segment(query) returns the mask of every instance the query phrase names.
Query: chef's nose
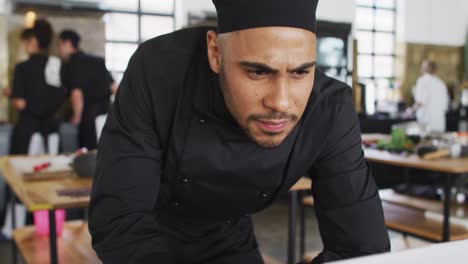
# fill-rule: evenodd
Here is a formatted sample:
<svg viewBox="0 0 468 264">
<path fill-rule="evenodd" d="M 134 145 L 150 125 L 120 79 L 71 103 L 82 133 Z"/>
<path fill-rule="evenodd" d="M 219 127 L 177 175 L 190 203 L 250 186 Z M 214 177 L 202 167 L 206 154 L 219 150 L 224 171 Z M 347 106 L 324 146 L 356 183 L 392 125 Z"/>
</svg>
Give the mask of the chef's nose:
<svg viewBox="0 0 468 264">
<path fill-rule="evenodd" d="M 273 84 L 269 92 L 265 97 L 263 101 L 264 106 L 269 109 L 275 112 L 286 112 L 289 110 L 291 103 L 289 92 L 290 87 L 287 79 L 279 78 Z"/>
</svg>

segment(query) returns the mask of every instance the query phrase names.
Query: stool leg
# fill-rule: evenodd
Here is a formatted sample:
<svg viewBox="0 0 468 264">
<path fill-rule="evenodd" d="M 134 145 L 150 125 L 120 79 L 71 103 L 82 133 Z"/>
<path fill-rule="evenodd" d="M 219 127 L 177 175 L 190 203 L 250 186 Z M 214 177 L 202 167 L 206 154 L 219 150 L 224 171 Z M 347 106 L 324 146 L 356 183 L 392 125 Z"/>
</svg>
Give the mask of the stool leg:
<svg viewBox="0 0 468 264">
<path fill-rule="evenodd" d="M 290 194 L 289 218 L 288 239 L 288 249 L 287 262 L 288 264 L 292 264 L 297 263 L 296 260 L 296 234 L 297 208 L 298 198 L 297 191 L 291 191 Z"/>
<path fill-rule="evenodd" d="M 302 192 L 301 192 L 299 196 L 300 206 L 300 254 L 301 258 L 303 258 L 305 254 L 306 233 L 306 223 L 305 219 L 306 215 L 305 209 L 306 211 L 306 206 L 301 202 L 303 197 Z"/>
<path fill-rule="evenodd" d="M 404 244 L 406 249 L 409 249 L 410 247 L 410 240 L 409 242 L 408 237 L 406 233 L 403 233 L 402 235 Z"/>
<path fill-rule="evenodd" d="M 15 195 L 12 189 L 10 188 L 8 188 L 9 193 L 10 197 L 11 211 L 11 221 L 12 221 L 11 225 L 12 229 L 11 234 L 11 240 L 12 256 L 12 260 L 14 264 L 18 263 L 17 258 L 17 250 L 15 242 L 13 236 L 13 232 L 15 228 L 16 230 L 16 209 L 15 211 L 16 200 Z"/>
<path fill-rule="evenodd" d="M 56 227 L 55 214 L 55 210 L 49 210 L 49 233 L 50 253 L 50 263 L 52 264 L 56 264 L 58 263 L 57 250 L 57 246 Z"/>
</svg>

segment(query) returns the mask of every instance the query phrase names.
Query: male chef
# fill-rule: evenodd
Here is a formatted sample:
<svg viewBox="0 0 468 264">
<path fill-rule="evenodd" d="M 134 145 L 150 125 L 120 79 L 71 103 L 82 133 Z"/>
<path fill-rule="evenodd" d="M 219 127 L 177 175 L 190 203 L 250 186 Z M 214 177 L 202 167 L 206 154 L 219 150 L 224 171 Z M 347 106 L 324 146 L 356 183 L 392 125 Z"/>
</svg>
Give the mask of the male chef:
<svg viewBox="0 0 468 264">
<path fill-rule="evenodd" d="M 285 193 L 303 176 L 311 177 L 317 219 L 324 246 L 323 252 L 311 263 L 320 263 L 388 251 L 390 247 L 377 188 L 366 164 L 361 146 L 360 126 L 351 99 L 351 88 L 344 83 L 331 79 L 316 69 L 316 0 L 214 0 L 218 16 L 218 28 L 189 28 L 152 39 L 142 44 L 131 58 L 105 126 L 98 150 L 98 164 L 91 199 L 89 225 L 95 251 L 104 263 L 221 264 L 263 264 L 253 230 L 251 215 L 270 206 L 278 196 Z"/>
</svg>

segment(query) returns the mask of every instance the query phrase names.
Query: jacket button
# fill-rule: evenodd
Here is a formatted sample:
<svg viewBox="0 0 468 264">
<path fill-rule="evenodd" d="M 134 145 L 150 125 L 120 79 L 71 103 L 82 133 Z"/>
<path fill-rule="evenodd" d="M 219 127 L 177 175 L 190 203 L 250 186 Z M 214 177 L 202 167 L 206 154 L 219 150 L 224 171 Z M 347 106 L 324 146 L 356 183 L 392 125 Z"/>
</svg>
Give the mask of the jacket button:
<svg viewBox="0 0 468 264">
<path fill-rule="evenodd" d="M 182 181 L 182 183 L 188 183 L 191 181 L 187 178 L 183 178 Z"/>
<path fill-rule="evenodd" d="M 199 123 L 202 125 L 206 124 L 206 120 L 205 119 L 201 119 L 200 118 Z"/>
<path fill-rule="evenodd" d="M 268 198 L 268 194 L 265 192 L 261 192 L 260 197 L 261 198 L 265 199 Z"/>
<path fill-rule="evenodd" d="M 179 205 L 180 204 L 176 201 L 175 201 L 172 203 L 174 207 L 178 207 Z"/>
</svg>

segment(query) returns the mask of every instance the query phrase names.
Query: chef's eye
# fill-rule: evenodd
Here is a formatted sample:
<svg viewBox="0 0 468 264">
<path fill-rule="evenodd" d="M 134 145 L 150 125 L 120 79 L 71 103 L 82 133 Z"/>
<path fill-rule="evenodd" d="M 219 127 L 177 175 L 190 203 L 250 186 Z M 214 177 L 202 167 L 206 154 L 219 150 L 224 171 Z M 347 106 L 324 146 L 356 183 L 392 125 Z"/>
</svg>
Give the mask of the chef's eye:
<svg viewBox="0 0 468 264">
<path fill-rule="evenodd" d="M 300 79 L 305 77 L 305 76 L 309 74 L 309 71 L 305 70 L 297 70 L 299 71 L 295 71 L 291 73 L 291 76 L 294 78 Z"/>
<path fill-rule="evenodd" d="M 260 69 L 258 70 L 248 70 L 248 73 L 251 78 L 256 79 L 261 79 L 267 77 L 269 74 L 269 72 L 265 70 L 260 70 Z"/>
</svg>

